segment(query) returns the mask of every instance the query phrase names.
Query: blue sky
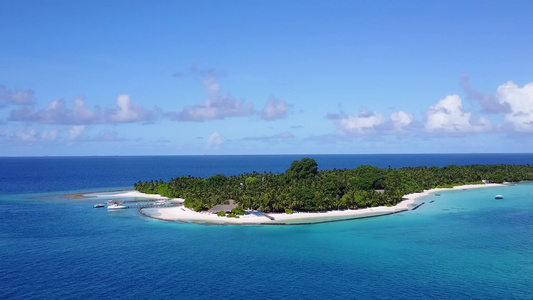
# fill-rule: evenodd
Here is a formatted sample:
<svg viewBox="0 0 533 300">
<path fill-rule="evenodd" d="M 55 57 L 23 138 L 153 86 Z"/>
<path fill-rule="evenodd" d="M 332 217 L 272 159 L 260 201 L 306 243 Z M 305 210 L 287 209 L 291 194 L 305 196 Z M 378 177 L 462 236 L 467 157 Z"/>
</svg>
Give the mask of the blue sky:
<svg viewBox="0 0 533 300">
<path fill-rule="evenodd" d="M 0 156 L 81 155 L 280 154 L 363 153 L 451 153 L 530 152 L 533 145 L 533 32 L 532 1 L 117 1 L 23 1 L 7 0 L 0 3 Z"/>
</svg>

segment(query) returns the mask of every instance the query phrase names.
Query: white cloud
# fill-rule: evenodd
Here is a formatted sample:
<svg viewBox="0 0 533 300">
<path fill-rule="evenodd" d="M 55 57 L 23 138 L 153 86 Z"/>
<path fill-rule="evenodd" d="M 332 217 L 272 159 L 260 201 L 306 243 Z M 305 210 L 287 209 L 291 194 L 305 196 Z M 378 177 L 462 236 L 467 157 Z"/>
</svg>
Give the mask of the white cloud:
<svg viewBox="0 0 533 300">
<path fill-rule="evenodd" d="M 52 142 L 58 140 L 58 130 L 56 129 L 38 131 L 35 127 L 30 126 L 23 129 L 20 129 L 14 132 L 8 139 L 15 142 L 25 143 L 44 142 Z"/>
<path fill-rule="evenodd" d="M 102 113 L 99 109 L 94 110 L 87 108 L 83 97 L 79 96 L 73 100 L 72 109 L 68 108 L 66 102 L 62 99 L 51 101 L 43 110 L 36 111 L 32 108 L 22 108 L 13 110 L 10 116 L 10 120 L 15 121 L 21 121 L 34 122 L 44 124 L 83 124 L 98 123 L 100 118 L 102 117 Z"/>
<path fill-rule="evenodd" d="M 206 143 L 207 148 L 217 148 L 221 145 L 223 141 L 222 138 L 218 132 L 215 132 L 210 135 L 209 136 Z"/>
<path fill-rule="evenodd" d="M 202 81 L 202 85 L 207 92 L 211 95 L 215 96 L 215 97 L 219 94 L 220 90 L 220 86 L 218 82 L 215 78 L 209 78 Z"/>
<path fill-rule="evenodd" d="M 43 124 L 83 125 L 93 124 L 112 123 L 143 122 L 149 122 L 157 120 L 160 114 L 158 108 L 153 111 L 147 110 L 141 105 L 133 104 L 128 95 L 119 95 L 116 101 L 117 108 L 107 110 L 103 110 L 98 107 L 93 109 L 89 108 L 85 105 L 85 100 L 81 95 L 73 99 L 70 109 L 65 101 L 61 99 L 52 101 L 43 109 L 35 111 L 33 108 L 23 108 L 12 110 L 9 118 L 12 121 L 20 121 L 33 122 Z"/>
<path fill-rule="evenodd" d="M 361 110 L 356 114 L 348 115 L 341 111 L 339 114 L 328 114 L 327 118 L 335 121 L 335 125 L 337 126 L 337 135 L 344 136 L 355 136 L 375 134 L 395 134 L 408 132 L 408 130 L 413 128 L 414 120 L 413 114 L 402 111 L 397 111 L 390 114 L 389 119 L 379 113 L 365 110 Z"/>
<path fill-rule="evenodd" d="M 175 112 L 170 112 L 165 114 L 170 120 L 177 121 L 185 121 L 200 122 L 214 120 L 222 120 L 227 118 L 252 116 L 260 113 L 263 120 L 273 120 L 285 118 L 289 107 L 286 101 L 277 99 L 271 95 L 268 100 L 263 109 L 259 112 L 254 109 L 253 103 L 235 99 L 228 93 L 222 95 L 218 79 L 221 75 L 213 69 L 202 70 L 192 67 L 190 73 L 200 76 L 208 76 L 208 78 L 202 80 L 202 86 L 208 95 L 206 100 L 202 103 L 184 107 L 181 111 Z"/>
<path fill-rule="evenodd" d="M 399 112 L 395 112 L 391 113 L 390 118 L 394 130 L 397 131 L 403 131 L 410 126 L 414 119 L 413 114 L 402 111 L 397 111 Z"/>
<path fill-rule="evenodd" d="M 231 117 L 242 117 L 254 115 L 253 103 L 241 101 L 235 99 L 229 95 L 223 96 L 220 95 L 220 88 L 218 82 L 213 78 L 210 79 L 204 80 L 202 84 L 204 88 L 209 95 L 209 98 L 204 103 L 186 107 L 182 111 L 178 112 L 168 113 L 167 115 L 171 120 L 180 121 L 194 121 L 198 122 L 212 120 L 219 120 Z"/>
<path fill-rule="evenodd" d="M 491 127 L 490 121 L 483 117 L 479 118 L 477 123 L 472 123 L 472 114 L 463 110 L 461 98 L 457 95 L 450 95 L 440 100 L 434 105 L 428 108 L 425 114 L 426 119 L 425 126 L 426 131 L 431 132 L 456 133 L 482 132 L 490 129 Z"/>
<path fill-rule="evenodd" d="M 365 110 L 361 110 L 358 114 L 346 115 L 342 114 L 338 115 L 330 115 L 329 118 L 335 119 L 335 123 L 337 127 L 338 134 L 343 135 L 362 135 L 374 133 L 379 126 L 384 124 L 386 120 L 384 116 L 378 113 L 374 112 L 370 112 Z"/>
<path fill-rule="evenodd" d="M 34 127 L 29 127 L 21 130 L 17 130 L 13 136 L 12 136 L 14 140 L 22 142 L 32 142 L 37 141 L 37 133 Z"/>
<path fill-rule="evenodd" d="M 86 129 L 86 126 L 84 125 L 74 125 L 76 126 L 72 126 L 68 131 L 68 139 L 72 141 L 79 139 L 82 136 Z"/>
<path fill-rule="evenodd" d="M 195 105 L 184 108 L 183 110 L 177 113 L 170 113 L 169 115 L 172 120 L 181 121 L 195 121 L 199 122 L 203 121 L 224 119 L 230 117 L 244 117 L 253 115 L 254 111 L 253 104 L 233 99 L 233 98 L 229 97 L 218 97 L 206 100 L 203 104 Z"/>
<path fill-rule="evenodd" d="M 499 86 L 497 90 L 497 97 L 500 104 L 509 106 L 510 110 L 509 112 L 505 114 L 505 121 L 513 126 L 516 131 L 523 132 L 533 132 L 533 82 L 525 85 L 521 88 L 512 82 L 510 81 Z"/>
<path fill-rule="evenodd" d="M 151 111 L 147 110 L 141 105 L 137 104 L 133 104 L 129 96 L 130 95 L 118 95 L 116 102 L 118 110 L 112 110 L 109 115 L 108 120 L 114 123 L 120 123 L 135 122 L 142 121 L 147 122 L 156 120 L 158 117 L 156 112 Z"/>
<path fill-rule="evenodd" d="M 127 139 L 119 136 L 118 132 L 105 129 L 100 131 L 95 135 L 87 135 L 86 133 L 87 129 L 87 125 L 76 125 L 69 128 L 68 133 L 68 141 L 73 142 L 91 143 L 98 142 L 115 142 L 126 141 Z"/>
<path fill-rule="evenodd" d="M 34 95 L 34 90 L 18 90 L 12 91 L 8 89 L 4 86 L 0 84 L 0 105 L 3 103 L 19 105 L 28 105 L 33 104 L 35 100 Z"/>
<path fill-rule="evenodd" d="M 85 106 L 85 98 L 81 95 L 74 98 L 72 106 L 72 114 L 74 119 L 89 122 L 97 120 L 98 118 L 97 114 L 99 113 L 98 108 L 97 110 L 93 110 Z"/>
<path fill-rule="evenodd" d="M 275 98 L 275 97 L 271 95 L 268 101 L 262 111 L 262 119 L 267 121 L 286 118 L 285 117 L 287 113 L 288 107 L 287 103 L 283 100 L 279 100 Z"/>
</svg>

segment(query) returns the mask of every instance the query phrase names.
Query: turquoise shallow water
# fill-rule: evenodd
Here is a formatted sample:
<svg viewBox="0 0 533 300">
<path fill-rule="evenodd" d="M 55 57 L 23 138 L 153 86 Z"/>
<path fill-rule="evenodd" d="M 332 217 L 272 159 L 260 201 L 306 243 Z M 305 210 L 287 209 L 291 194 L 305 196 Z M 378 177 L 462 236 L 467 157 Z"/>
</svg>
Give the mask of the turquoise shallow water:
<svg viewBox="0 0 533 300">
<path fill-rule="evenodd" d="M 91 208 L 96 199 L 67 200 L 60 194 L 72 191 L 90 191 L 132 186 L 135 181 L 183 175 L 208 176 L 220 173 L 232 174 L 247 171 L 284 171 L 295 156 L 228 157 L 28 158 L 0 159 L 0 299 L 241 299 L 245 298 L 286 299 L 533 299 L 533 183 L 528 183 L 507 187 L 445 192 L 422 199 L 427 202 L 417 210 L 383 217 L 313 225 L 285 226 L 207 226 L 159 221 L 144 217 L 132 209 L 114 212 Z M 493 155 L 368 155 L 319 156 L 317 160 L 323 168 L 356 166 L 362 163 L 401 166 L 479 163 L 533 163 L 533 155 Z M 505 200 L 494 200 L 495 194 L 504 194 Z"/>
<path fill-rule="evenodd" d="M 429 196 L 423 199 L 426 203 L 417 210 L 384 217 L 304 226 L 208 226 L 158 221 L 143 217 L 134 210 L 114 212 L 92 208 L 93 199 L 65 200 L 53 194 L 33 194 L 18 198 L 4 197 L 0 200 L 0 253 L 1 281 L 0 298 L 51 299 L 173 298 L 188 299 L 261 297 L 266 299 L 297 298 L 317 299 L 330 298 L 424 299 L 428 298 L 455 299 L 528 299 L 532 296 L 533 257 L 533 183 L 527 183 L 514 186 L 461 191 L 442 192 L 440 196 Z M 505 200 L 494 200 L 494 194 L 504 194 Z"/>
</svg>

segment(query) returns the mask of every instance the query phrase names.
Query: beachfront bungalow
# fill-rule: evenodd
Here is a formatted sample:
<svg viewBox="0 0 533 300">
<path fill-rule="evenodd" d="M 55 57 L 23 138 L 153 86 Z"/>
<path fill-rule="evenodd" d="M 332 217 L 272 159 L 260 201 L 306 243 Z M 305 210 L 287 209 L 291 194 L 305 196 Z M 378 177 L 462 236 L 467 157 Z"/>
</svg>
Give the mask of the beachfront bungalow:
<svg viewBox="0 0 533 300">
<path fill-rule="evenodd" d="M 238 205 L 234 202 L 236 201 L 230 199 L 229 201 L 228 199 L 228 204 L 222 204 L 216 205 L 210 209 L 209 208 L 208 212 L 216 214 L 221 211 L 223 211 L 227 213 L 230 213 L 232 209 L 237 208 Z"/>
</svg>

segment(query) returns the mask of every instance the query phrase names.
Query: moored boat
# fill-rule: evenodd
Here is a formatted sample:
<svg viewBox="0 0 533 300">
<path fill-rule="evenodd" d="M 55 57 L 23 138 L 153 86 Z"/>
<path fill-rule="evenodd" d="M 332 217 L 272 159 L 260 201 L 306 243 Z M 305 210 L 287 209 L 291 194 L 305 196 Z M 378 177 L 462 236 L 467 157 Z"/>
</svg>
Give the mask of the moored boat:
<svg viewBox="0 0 533 300">
<path fill-rule="evenodd" d="M 96 204 L 92 207 L 95 208 L 100 208 L 105 207 L 105 204 Z"/>
<path fill-rule="evenodd" d="M 108 205 L 107 208 L 109 210 L 125 209 L 128 207 L 124 205 L 114 204 L 110 204 L 112 205 Z"/>
<path fill-rule="evenodd" d="M 503 195 L 497 195 L 496 194 L 495 199 L 503 199 Z"/>
</svg>

